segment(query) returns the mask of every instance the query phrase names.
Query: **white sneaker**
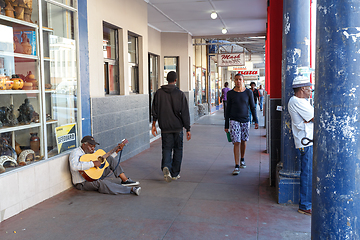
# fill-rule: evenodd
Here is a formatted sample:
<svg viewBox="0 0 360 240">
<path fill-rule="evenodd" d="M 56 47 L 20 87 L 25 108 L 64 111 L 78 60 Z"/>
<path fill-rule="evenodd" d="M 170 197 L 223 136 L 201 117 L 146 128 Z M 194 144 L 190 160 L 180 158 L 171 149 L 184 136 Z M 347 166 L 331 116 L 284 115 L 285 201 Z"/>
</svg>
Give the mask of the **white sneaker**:
<svg viewBox="0 0 360 240">
<path fill-rule="evenodd" d="M 132 189 L 132 193 L 133 193 L 138 196 L 139 196 L 141 191 L 141 187 L 133 187 Z"/>
<path fill-rule="evenodd" d="M 232 175 L 238 175 L 240 173 L 240 169 L 239 168 L 235 168 L 233 172 L 232 171 Z"/>
<path fill-rule="evenodd" d="M 179 175 L 175 177 L 172 177 L 172 180 L 176 180 L 180 178 L 180 175 Z"/>
<path fill-rule="evenodd" d="M 169 170 L 168 167 L 164 167 L 163 170 L 164 177 L 166 182 L 171 182 L 172 180 L 172 178 Z"/>
<path fill-rule="evenodd" d="M 240 164 L 240 168 L 246 168 L 246 166 L 245 161 L 241 161 Z"/>
</svg>

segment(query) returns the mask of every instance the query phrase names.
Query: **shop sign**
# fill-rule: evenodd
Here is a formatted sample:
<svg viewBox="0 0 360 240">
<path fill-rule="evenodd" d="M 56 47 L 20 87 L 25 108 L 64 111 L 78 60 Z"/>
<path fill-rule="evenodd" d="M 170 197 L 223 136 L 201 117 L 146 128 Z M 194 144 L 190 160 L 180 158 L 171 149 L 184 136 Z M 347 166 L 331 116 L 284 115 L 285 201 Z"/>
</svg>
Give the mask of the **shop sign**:
<svg viewBox="0 0 360 240">
<path fill-rule="evenodd" d="M 218 54 L 218 66 L 244 66 L 245 64 L 245 54 L 243 53 L 232 53 L 230 54 Z"/>
<path fill-rule="evenodd" d="M 238 71 L 242 70 L 244 70 L 242 71 L 247 70 L 245 66 L 241 67 L 228 67 L 228 70 L 231 71 Z"/>
<path fill-rule="evenodd" d="M 252 71 L 241 71 L 237 72 L 245 76 L 251 76 L 258 75 L 258 71 L 256 70 Z"/>
<path fill-rule="evenodd" d="M 58 152 L 59 153 L 63 152 L 76 147 L 76 124 L 74 123 L 72 124 L 70 124 L 55 128 L 56 133 L 56 137 Z"/>
</svg>

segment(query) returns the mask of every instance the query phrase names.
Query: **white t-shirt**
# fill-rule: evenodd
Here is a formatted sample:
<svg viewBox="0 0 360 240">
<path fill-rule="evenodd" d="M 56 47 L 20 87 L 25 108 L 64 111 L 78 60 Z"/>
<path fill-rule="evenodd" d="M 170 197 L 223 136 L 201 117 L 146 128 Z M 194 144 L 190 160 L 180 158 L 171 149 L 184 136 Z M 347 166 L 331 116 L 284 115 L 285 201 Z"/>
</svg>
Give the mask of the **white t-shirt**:
<svg viewBox="0 0 360 240">
<path fill-rule="evenodd" d="M 291 116 L 291 120 L 292 130 L 294 138 L 296 148 L 301 148 L 313 145 L 312 141 L 309 145 L 305 146 L 301 144 L 301 140 L 304 136 L 312 140 L 313 138 L 313 122 L 305 123 L 304 121 L 309 122 L 314 116 L 314 109 L 308 100 L 304 98 L 299 98 L 294 96 L 290 98 L 288 105 L 288 110 Z"/>
<path fill-rule="evenodd" d="M 260 97 L 264 96 L 264 89 L 258 89 L 259 95 Z"/>
</svg>

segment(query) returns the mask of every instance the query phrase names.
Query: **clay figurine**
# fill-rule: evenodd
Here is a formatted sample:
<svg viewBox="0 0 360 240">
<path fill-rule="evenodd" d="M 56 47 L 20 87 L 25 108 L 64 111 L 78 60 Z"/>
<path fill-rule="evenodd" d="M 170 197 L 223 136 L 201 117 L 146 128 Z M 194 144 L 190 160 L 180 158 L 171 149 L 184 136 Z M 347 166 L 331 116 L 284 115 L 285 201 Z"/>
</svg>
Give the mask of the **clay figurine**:
<svg viewBox="0 0 360 240">
<path fill-rule="evenodd" d="M 23 48 L 23 53 L 25 54 L 29 54 L 29 56 L 32 52 L 32 46 L 31 46 L 29 38 L 28 38 L 26 33 L 22 33 L 21 37 L 22 37 L 23 40 L 21 44 Z"/>
<path fill-rule="evenodd" d="M 10 105 L 10 107 L 0 107 L 0 121 L 2 121 L 3 125 L 6 126 L 14 126 L 18 124 L 18 122 L 13 112 L 13 105 Z"/>
<path fill-rule="evenodd" d="M 33 116 L 34 110 L 33 106 L 29 103 L 29 99 L 27 98 L 23 101 L 25 102 L 21 105 L 20 106 L 18 110 L 19 112 L 18 122 L 22 124 L 30 124 L 32 120 Z"/>
</svg>

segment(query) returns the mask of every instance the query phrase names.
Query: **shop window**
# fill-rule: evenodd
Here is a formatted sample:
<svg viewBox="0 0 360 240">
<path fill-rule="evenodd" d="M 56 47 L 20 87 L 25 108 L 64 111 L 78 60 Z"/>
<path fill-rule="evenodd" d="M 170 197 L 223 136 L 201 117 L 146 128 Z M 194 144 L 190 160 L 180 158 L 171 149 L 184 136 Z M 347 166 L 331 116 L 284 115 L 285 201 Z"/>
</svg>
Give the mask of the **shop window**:
<svg viewBox="0 0 360 240">
<path fill-rule="evenodd" d="M 10 157 L 21 159 L 21 163 L 11 161 L 0 167 L 0 173 L 6 168 L 5 172 L 16 166 L 21 166 L 52 157 L 76 147 L 79 126 L 80 122 L 78 116 L 78 102 L 77 35 L 75 25 L 77 14 L 72 1 L 42 1 L 27 1 L 26 6 L 30 12 L 22 19 L 0 15 L 0 108 L 0 141 L 15 151 L 9 151 Z M 37 14 L 41 8 L 41 14 Z M 38 25 L 39 21 L 43 25 Z"/>
<path fill-rule="evenodd" d="M 153 99 L 153 97 L 155 93 L 159 87 L 159 56 L 151 54 L 149 54 L 149 104 L 150 114 L 149 118 L 151 123 L 151 110 Z"/>
<path fill-rule="evenodd" d="M 129 77 L 129 93 L 131 94 L 136 93 L 134 94 L 139 93 L 139 66 L 138 38 L 130 33 L 128 35 L 128 57 Z"/>
<path fill-rule="evenodd" d="M 109 25 L 103 22 L 103 47 L 104 69 L 104 88 L 105 94 L 116 95 L 120 94 L 119 73 L 118 47 L 118 30 L 113 28 Z"/>
<path fill-rule="evenodd" d="M 164 84 L 168 84 L 167 79 L 166 81 L 167 75 L 170 71 L 175 71 L 177 74 L 178 80 L 177 78 L 176 86 L 180 87 L 179 78 L 180 80 L 179 72 L 179 68 L 178 64 L 179 60 L 179 57 L 164 57 Z"/>
</svg>

